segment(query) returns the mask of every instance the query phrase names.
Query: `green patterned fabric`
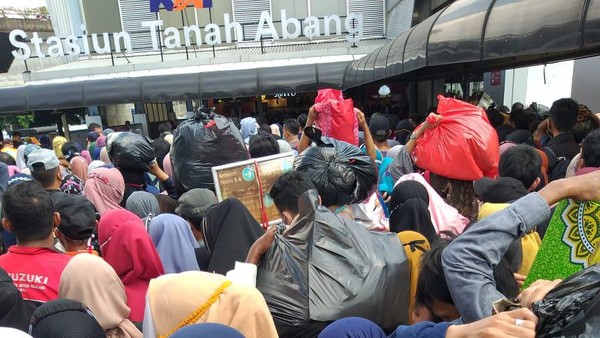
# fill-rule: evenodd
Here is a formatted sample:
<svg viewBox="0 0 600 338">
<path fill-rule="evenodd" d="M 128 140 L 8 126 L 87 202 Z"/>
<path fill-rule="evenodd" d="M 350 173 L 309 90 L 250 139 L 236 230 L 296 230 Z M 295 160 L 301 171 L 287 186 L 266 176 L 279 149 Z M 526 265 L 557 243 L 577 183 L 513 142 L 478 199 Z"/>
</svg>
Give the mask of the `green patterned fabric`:
<svg viewBox="0 0 600 338">
<path fill-rule="evenodd" d="M 600 233 L 597 228 L 600 223 L 600 202 L 578 202 L 571 200 L 563 200 L 557 205 L 539 251 L 525 282 L 524 289 L 536 281 L 542 279 L 548 280 L 563 279 L 589 266 L 595 249 L 600 241 Z"/>
</svg>

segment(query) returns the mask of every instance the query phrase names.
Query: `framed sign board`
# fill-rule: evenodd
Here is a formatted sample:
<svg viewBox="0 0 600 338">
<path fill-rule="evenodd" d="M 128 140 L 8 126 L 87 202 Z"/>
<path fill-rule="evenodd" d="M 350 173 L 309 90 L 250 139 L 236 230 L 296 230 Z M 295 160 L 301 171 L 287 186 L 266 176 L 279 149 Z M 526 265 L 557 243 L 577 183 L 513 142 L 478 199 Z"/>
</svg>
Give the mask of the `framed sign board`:
<svg viewBox="0 0 600 338">
<path fill-rule="evenodd" d="M 265 209 L 269 224 L 275 224 L 282 221 L 272 199 L 268 193 L 276 180 L 285 173 L 289 172 L 293 170 L 294 155 L 291 151 L 290 153 L 281 154 L 238 162 L 212 168 L 212 172 L 216 190 L 217 197 L 219 202 L 232 197 L 240 200 L 246 207 L 260 224 L 263 224 L 262 217 L 262 207 Z"/>
</svg>

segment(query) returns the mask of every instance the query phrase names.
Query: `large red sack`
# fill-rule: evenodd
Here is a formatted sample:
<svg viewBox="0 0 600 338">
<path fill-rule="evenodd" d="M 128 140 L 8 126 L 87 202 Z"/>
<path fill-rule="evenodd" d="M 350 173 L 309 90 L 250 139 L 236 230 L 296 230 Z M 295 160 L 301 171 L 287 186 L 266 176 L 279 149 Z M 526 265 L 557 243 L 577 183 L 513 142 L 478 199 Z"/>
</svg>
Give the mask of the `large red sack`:
<svg viewBox="0 0 600 338">
<path fill-rule="evenodd" d="M 318 114 L 316 122 L 317 127 L 321 130 L 323 135 L 332 138 L 358 146 L 359 142 L 358 131 L 358 122 L 352 99 L 344 100 L 342 91 L 333 89 L 320 89 L 315 100 L 315 109 Z"/>
<path fill-rule="evenodd" d="M 499 157 L 499 143 L 497 133 L 489 122 L 483 109 L 455 99 L 438 96 L 439 103 L 437 113 L 443 116 L 441 123 L 436 127 L 427 130 L 417 142 L 413 155 L 417 166 L 436 174 L 453 179 L 464 180 L 478 180 L 485 176 L 493 178 L 497 176 Z"/>
</svg>

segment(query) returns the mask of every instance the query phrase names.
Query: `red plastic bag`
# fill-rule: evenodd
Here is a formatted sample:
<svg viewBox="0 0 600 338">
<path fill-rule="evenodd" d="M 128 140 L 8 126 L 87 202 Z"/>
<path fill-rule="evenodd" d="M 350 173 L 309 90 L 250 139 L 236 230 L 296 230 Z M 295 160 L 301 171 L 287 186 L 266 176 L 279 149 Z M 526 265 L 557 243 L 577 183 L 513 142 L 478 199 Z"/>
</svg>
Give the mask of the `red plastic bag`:
<svg viewBox="0 0 600 338">
<path fill-rule="evenodd" d="M 485 176 L 493 178 L 497 176 L 499 157 L 499 143 L 497 133 L 490 124 L 483 109 L 455 99 L 438 96 L 438 113 L 444 117 L 437 127 L 427 130 L 418 141 L 413 153 L 417 167 L 424 169 L 445 177 L 462 180 L 478 180 Z"/>
<path fill-rule="evenodd" d="M 358 146 L 359 142 L 358 131 L 358 120 L 354 108 L 352 99 L 344 100 L 342 91 L 333 89 L 323 89 L 318 91 L 317 97 L 315 100 L 315 108 L 318 113 L 316 124 L 318 128 L 322 131 L 323 135 Z"/>
</svg>

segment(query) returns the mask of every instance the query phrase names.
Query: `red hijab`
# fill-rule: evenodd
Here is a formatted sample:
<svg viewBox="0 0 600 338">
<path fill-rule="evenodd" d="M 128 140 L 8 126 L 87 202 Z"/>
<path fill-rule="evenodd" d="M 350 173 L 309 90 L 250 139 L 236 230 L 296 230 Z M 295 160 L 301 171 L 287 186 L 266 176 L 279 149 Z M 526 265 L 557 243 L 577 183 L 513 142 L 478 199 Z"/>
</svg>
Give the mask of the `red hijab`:
<svg viewBox="0 0 600 338">
<path fill-rule="evenodd" d="M 126 210 L 112 210 L 102 215 L 101 219 L 98 225 L 98 234 L 101 251 L 105 261 L 111 265 L 124 284 L 128 300 L 128 305 L 131 309 L 130 318 L 133 322 L 142 322 L 145 309 L 145 299 L 150 280 L 164 274 L 164 269 L 159 256 L 148 233 L 145 229 L 143 223 L 138 216 Z"/>
</svg>

